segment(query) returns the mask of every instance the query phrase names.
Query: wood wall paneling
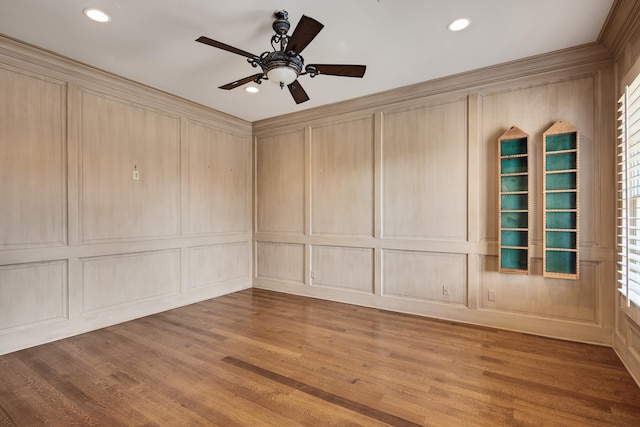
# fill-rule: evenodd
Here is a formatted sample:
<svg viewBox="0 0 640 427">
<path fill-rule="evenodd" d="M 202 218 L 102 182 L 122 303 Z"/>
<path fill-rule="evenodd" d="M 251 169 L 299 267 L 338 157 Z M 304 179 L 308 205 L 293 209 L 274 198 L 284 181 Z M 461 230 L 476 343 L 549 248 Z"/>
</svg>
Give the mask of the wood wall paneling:
<svg viewBox="0 0 640 427">
<path fill-rule="evenodd" d="M 305 142 L 303 130 L 261 138 L 258 138 L 256 146 L 256 231 L 300 234 L 304 234 L 304 222 Z"/>
<path fill-rule="evenodd" d="M 246 242 L 235 243 L 189 248 L 189 280 L 190 288 L 195 288 L 215 285 L 219 283 L 234 280 L 250 279 L 251 263 L 251 252 L 250 243 Z"/>
<path fill-rule="evenodd" d="M 630 350 L 631 348 L 632 353 L 640 357 L 640 328 L 633 327 L 629 327 L 629 339 L 628 337 L 629 343 L 628 343 Z"/>
<path fill-rule="evenodd" d="M 374 293 L 373 271 L 374 251 L 370 248 L 339 247 L 314 245 L 311 249 L 311 269 L 312 285 L 318 286 L 370 293 Z"/>
<path fill-rule="evenodd" d="M 372 237 L 374 232 L 373 217 L 374 142 L 373 137 L 373 117 L 367 117 L 315 127 L 311 128 L 311 220 L 312 234 L 360 236 Z"/>
<path fill-rule="evenodd" d="M 239 290 L 251 286 L 251 216 L 252 176 L 251 125 L 252 124 L 0 36 L 0 220 L 0 354 Z"/>
<path fill-rule="evenodd" d="M 434 253 L 411 251 L 383 250 L 383 271 L 382 294 L 386 296 L 462 304 L 466 304 L 467 274 L 467 256 L 463 254 Z"/>
<path fill-rule="evenodd" d="M 581 275 L 579 280 L 555 279 L 546 279 L 542 277 L 542 260 L 538 258 L 533 259 L 531 263 L 531 272 L 530 276 L 520 275 L 507 275 L 497 273 L 497 257 L 482 257 L 482 297 L 481 302 L 483 309 L 523 313 L 543 317 L 557 318 L 585 322 L 595 322 L 599 303 L 597 284 L 602 276 L 599 269 L 603 268 L 602 263 L 583 262 L 581 266 Z M 489 292 L 495 293 L 495 301 L 489 301 Z"/>
<path fill-rule="evenodd" d="M 382 163 L 383 237 L 394 238 L 449 239 L 463 241 L 467 239 L 467 108 L 465 99 L 446 103 L 383 113 Z"/>
<path fill-rule="evenodd" d="M 179 204 L 180 132 L 179 117 L 151 109 L 144 106 L 85 90 L 82 94 L 81 193 L 81 241 L 88 242 L 145 238 L 158 238 L 175 237 L 179 236 Z M 139 180 L 133 178 L 133 170 L 138 171 Z"/>
<path fill-rule="evenodd" d="M 31 326 L 46 321 L 67 319 L 67 306 L 66 299 L 68 294 L 67 269 L 67 261 L 42 262 L 0 266 L 0 335 L 15 328 Z"/>
<path fill-rule="evenodd" d="M 312 248 L 307 254 L 307 273 L 314 286 L 297 288 L 256 276 L 254 286 L 372 306 L 571 339 L 607 344 L 611 342 L 612 313 L 610 289 L 613 253 L 607 233 L 597 229 L 613 222 L 607 189 L 614 178 L 605 162 L 613 158 L 611 150 L 606 144 L 611 126 L 600 124 L 613 116 L 605 109 L 610 89 L 605 80 L 609 64 L 600 49 L 592 49 L 592 58 L 580 57 L 584 51 L 567 51 L 512 64 L 514 77 L 490 80 L 488 70 L 416 85 L 422 96 L 401 89 L 360 101 L 354 99 L 350 112 L 344 106 L 328 107 L 253 124 L 258 146 L 264 139 L 305 128 L 305 184 L 310 189 L 304 221 L 311 224 L 310 233 L 296 236 L 276 231 L 257 235 L 257 239 L 297 243 Z M 581 268 L 588 272 L 579 282 L 569 284 L 557 279 L 544 280 L 541 276 L 542 214 L 542 133 L 558 119 L 574 122 L 581 132 L 581 170 L 588 170 L 589 176 L 581 176 Z M 497 138 L 513 124 L 531 135 L 532 211 L 532 276 L 505 279 L 497 269 Z M 322 248 L 355 247 L 372 252 L 374 293 L 361 293 L 344 291 L 355 287 L 348 282 L 364 283 L 353 270 L 365 265 L 364 261 L 345 263 L 330 258 L 340 250 L 326 251 L 324 264 L 331 267 L 331 278 L 320 278 L 317 268 Z M 362 141 L 358 154 L 350 152 L 349 141 Z M 304 267 L 300 258 L 281 261 L 286 265 Z M 496 292 L 497 301 L 488 301 L 488 290 Z M 365 117 L 372 117 L 373 143 L 369 142 L 371 126 Z M 370 234 L 372 216 L 375 233 Z M 507 66 L 495 70 L 507 73 Z M 326 281 L 330 286 L 315 286 Z M 373 145 L 373 163 L 369 155 Z M 532 71 L 525 71 L 525 61 Z M 449 296 L 443 294 L 447 284 Z"/>
<path fill-rule="evenodd" d="M 0 228 L 0 247 L 7 248 L 64 245 L 66 241 L 66 83 L 30 73 L 0 66 L 0 193 L 2 197 L 0 205 L 0 217 L 2 221 Z"/>
<path fill-rule="evenodd" d="M 251 228 L 250 216 L 251 210 L 251 142 L 246 136 L 232 133 L 199 123 L 190 121 L 188 127 L 189 177 L 188 190 L 189 198 L 189 235 L 196 235 L 222 233 L 235 233 L 250 232 Z"/>
<path fill-rule="evenodd" d="M 256 242 L 256 277 L 261 278 L 304 284 L 305 247 L 301 244 L 267 242 Z"/>
<path fill-rule="evenodd" d="M 626 307 L 626 301 L 621 298 L 618 314 L 619 314 L 619 321 L 617 324 L 614 342 L 614 348 L 631 374 L 640 386 L 640 311 L 637 306 Z"/>
<path fill-rule="evenodd" d="M 483 194 L 480 199 L 482 223 L 480 240 L 497 240 L 498 232 L 496 212 L 498 208 L 497 192 L 497 148 L 495 141 L 509 126 L 516 125 L 530 135 L 531 148 L 530 159 L 530 169 L 533 175 L 530 192 L 531 202 L 530 208 L 533 213 L 530 231 L 532 244 L 542 245 L 541 213 L 542 209 L 542 134 L 551 125 L 558 120 L 570 122 L 579 129 L 581 147 L 580 158 L 581 170 L 593 170 L 599 165 L 599 145 L 593 143 L 596 137 L 594 124 L 596 97 L 594 90 L 594 76 L 588 76 L 564 81 L 482 95 L 482 106 L 481 187 Z M 596 245 L 595 216 L 594 212 L 599 209 L 599 201 L 595 196 L 599 194 L 599 175 L 592 173 L 585 173 L 580 176 L 580 204 L 581 218 L 580 229 L 581 245 Z"/>
<path fill-rule="evenodd" d="M 179 250 L 168 250 L 155 252 L 122 254 L 100 257 L 82 258 L 83 300 L 83 310 L 87 312 L 118 306 L 130 304 L 143 300 L 179 292 L 179 271 L 180 267 Z"/>
<path fill-rule="evenodd" d="M 623 318 L 630 321 L 636 323 L 640 329 L 640 311 L 636 305 L 632 304 L 628 307 L 626 301 L 621 295 L 619 303 L 621 308 L 624 314 Z"/>
</svg>

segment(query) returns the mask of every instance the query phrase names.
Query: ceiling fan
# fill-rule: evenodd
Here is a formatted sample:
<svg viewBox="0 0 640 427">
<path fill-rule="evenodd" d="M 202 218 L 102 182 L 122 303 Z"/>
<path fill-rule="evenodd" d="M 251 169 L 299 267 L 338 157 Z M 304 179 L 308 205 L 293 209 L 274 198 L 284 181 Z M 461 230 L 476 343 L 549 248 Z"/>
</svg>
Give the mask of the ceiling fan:
<svg viewBox="0 0 640 427">
<path fill-rule="evenodd" d="M 261 84 L 263 80 L 269 80 L 277 84 L 282 88 L 286 85 L 297 104 L 308 101 L 309 97 L 298 81 L 298 77 L 307 74 L 312 78 L 318 75 L 328 75 L 363 78 L 367 66 L 361 65 L 327 64 L 312 64 L 304 65 L 304 59 L 300 54 L 322 29 L 324 25 L 310 17 L 303 15 L 291 36 L 286 35 L 290 28 L 288 13 L 284 10 L 279 10 L 274 13 L 275 20 L 272 27 L 275 32 L 271 39 L 272 51 L 264 52 L 259 56 L 231 46 L 204 36 L 199 37 L 196 41 L 246 57 L 248 62 L 254 67 L 260 67 L 262 72 L 232 82 L 219 87 L 221 89 L 230 90 L 250 82 Z"/>
</svg>

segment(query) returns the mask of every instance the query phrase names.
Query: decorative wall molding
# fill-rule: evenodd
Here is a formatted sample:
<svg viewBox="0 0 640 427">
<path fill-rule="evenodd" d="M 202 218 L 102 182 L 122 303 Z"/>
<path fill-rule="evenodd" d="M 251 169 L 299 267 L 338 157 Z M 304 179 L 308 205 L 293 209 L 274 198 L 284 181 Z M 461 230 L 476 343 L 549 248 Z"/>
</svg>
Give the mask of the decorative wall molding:
<svg viewBox="0 0 640 427">
<path fill-rule="evenodd" d="M 249 123 L 5 37 L 0 37 L 0 85 L 7 85 L 5 93 L 20 93 L 20 97 L 3 99 L 12 105 L 0 110 L 4 134 L 0 141 L 0 151 L 7 153 L 3 162 L 24 162 L 10 168 L 3 165 L 4 200 L 0 206 L 1 217 L 16 219 L 8 224 L 9 235 L 0 231 L 0 354 L 43 343 L 250 287 L 253 267 L 251 253 L 252 231 L 251 218 L 252 178 L 251 127 Z M 198 198 L 199 204 L 241 210 L 215 216 L 215 232 L 189 234 L 189 210 L 194 206 L 189 194 Z M 227 180 L 190 181 L 191 172 L 207 159 L 235 159 L 236 173 L 223 173 Z M 189 148 L 196 146 L 208 151 L 208 157 L 188 161 Z M 189 133 L 189 124 L 208 129 L 209 134 Z M 201 259 L 208 252 L 195 247 L 209 247 L 211 258 Z M 8 144 L 15 151 L 4 150 L 2 144 Z M 41 111 L 36 118 L 28 111 Z"/>
</svg>

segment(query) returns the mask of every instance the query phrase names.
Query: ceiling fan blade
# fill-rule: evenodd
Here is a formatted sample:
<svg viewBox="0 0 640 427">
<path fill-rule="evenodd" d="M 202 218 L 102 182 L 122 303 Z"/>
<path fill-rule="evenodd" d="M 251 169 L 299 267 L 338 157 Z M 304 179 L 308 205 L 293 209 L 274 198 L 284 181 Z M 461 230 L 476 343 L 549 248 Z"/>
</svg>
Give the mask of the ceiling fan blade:
<svg viewBox="0 0 640 427">
<path fill-rule="evenodd" d="M 330 64 L 309 64 L 308 67 L 315 67 L 319 74 L 350 77 L 355 77 L 362 78 L 366 70 L 366 66 L 362 65 L 352 65 Z"/>
<path fill-rule="evenodd" d="M 312 18 L 303 15 L 296 27 L 292 35 L 289 39 L 286 50 L 295 52 L 296 54 L 300 54 L 322 29 L 324 25 Z"/>
<path fill-rule="evenodd" d="M 255 80 L 259 77 L 263 76 L 262 72 L 236 81 L 227 84 L 219 87 L 221 89 L 230 90 Z"/>
<path fill-rule="evenodd" d="M 299 104 L 305 102 L 309 100 L 309 98 L 307 94 L 298 81 L 297 80 L 287 86 L 289 90 L 296 103 Z"/>
<path fill-rule="evenodd" d="M 195 41 L 205 44 L 233 53 L 249 58 L 253 58 L 257 56 L 250 53 L 242 50 L 223 43 L 209 38 L 204 36 L 201 36 Z"/>
</svg>

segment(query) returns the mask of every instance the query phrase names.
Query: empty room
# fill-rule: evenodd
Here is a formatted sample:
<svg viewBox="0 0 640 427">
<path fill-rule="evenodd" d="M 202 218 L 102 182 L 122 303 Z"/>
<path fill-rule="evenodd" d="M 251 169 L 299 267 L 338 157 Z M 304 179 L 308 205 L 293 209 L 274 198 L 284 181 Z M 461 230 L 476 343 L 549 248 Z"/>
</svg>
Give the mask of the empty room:
<svg viewBox="0 0 640 427">
<path fill-rule="evenodd" d="M 78 425 L 239 426 L 640 426 L 640 60 L 640 3 L 634 0 L 479 0 L 219 1 L 9 0 L 0 2 L 0 426 Z"/>
</svg>

